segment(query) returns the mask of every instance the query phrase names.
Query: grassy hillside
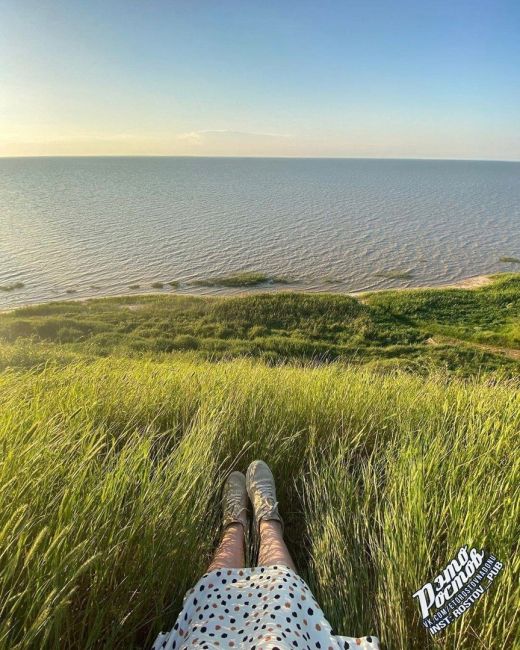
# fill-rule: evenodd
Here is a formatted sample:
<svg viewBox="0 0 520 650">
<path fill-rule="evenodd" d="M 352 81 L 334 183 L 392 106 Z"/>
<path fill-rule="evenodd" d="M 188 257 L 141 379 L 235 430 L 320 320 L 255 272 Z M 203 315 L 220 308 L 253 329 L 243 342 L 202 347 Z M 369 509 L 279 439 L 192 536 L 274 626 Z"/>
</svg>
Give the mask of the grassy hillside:
<svg viewBox="0 0 520 650">
<path fill-rule="evenodd" d="M 234 298 L 205 298 L 181 296 L 136 296 L 76 302 L 51 303 L 17 310 L 0 316 L 0 340 L 17 344 L 14 354 L 26 342 L 60 344 L 62 351 L 86 353 L 95 356 L 117 354 L 138 356 L 189 350 L 206 359 L 232 358 L 239 356 L 258 357 L 271 363 L 289 360 L 342 361 L 388 368 L 402 368 L 424 373 L 434 368 L 442 368 L 461 375 L 497 370 L 514 376 L 520 371 L 520 274 L 499 276 L 494 283 L 476 290 L 444 289 L 397 291 L 368 294 L 362 298 L 328 294 L 271 293 Z"/>
<path fill-rule="evenodd" d="M 518 618 L 518 539 L 520 459 L 518 452 L 520 409 L 516 360 L 505 353 L 518 350 L 518 277 L 510 276 L 476 292 L 430 291 L 374 294 L 360 301 L 346 297 L 279 295 L 240 299 L 139 298 L 45 305 L 1 315 L 0 383 L 0 648 L 147 648 L 157 632 L 172 624 L 186 589 L 203 573 L 218 534 L 220 484 L 230 468 L 244 468 L 256 456 L 269 461 L 276 475 L 290 548 L 335 629 L 348 634 L 378 634 L 388 649 L 461 649 L 514 647 Z M 505 569 L 485 596 L 432 643 L 421 625 L 412 593 L 435 576 L 463 543 L 486 548 L 504 562 Z M 388 370 L 388 359 L 412 369 L 416 373 Z M 445 336 L 451 343 L 434 345 L 426 340 Z M 321 365 L 315 361 L 334 358 L 339 362 Z M 459 359 L 467 377 L 457 377 Z M 278 364 L 285 357 L 298 363 Z"/>
</svg>

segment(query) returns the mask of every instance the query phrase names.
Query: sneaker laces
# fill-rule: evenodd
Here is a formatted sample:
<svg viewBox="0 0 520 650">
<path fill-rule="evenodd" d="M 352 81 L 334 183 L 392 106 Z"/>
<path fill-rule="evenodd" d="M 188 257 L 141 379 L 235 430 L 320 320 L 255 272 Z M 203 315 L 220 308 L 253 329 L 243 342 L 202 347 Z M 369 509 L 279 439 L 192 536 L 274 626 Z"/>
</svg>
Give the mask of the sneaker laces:
<svg viewBox="0 0 520 650">
<path fill-rule="evenodd" d="M 227 498 L 227 503 L 229 508 L 233 513 L 240 514 L 242 511 L 247 510 L 247 507 L 243 505 L 242 500 L 242 494 L 238 492 L 231 492 Z"/>
<path fill-rule="evenodd" d="M 258 511 L 258 515 L 262 518 L 271 513 L 276 512 L 278 505 L 278 501 L 276 501 L 271 497 L 262 497 L 261 503 L 259 504 Z"/>
<path fill-rule="evenodd" d="M 261 492 L 266 491 L 270 492 L 273 488 L 273 484 L 271 479 L 266 478 L 260 478 L 262 479 L 257 479 L 256 483 L 256 487 L 257 491 Z"/>
<path fill-rule="evenodd" d="M 278 504 L 278 501 L 276 501 L 271 497 L 262 497 L 262 503 L 267 505 L 271 508 L 275 508 Z"/>
<path fill-rule="evenodd" d="M 278 502 L 271 494 L 273 487 L 271 479 L 259 479 L 256 484 L 256 491 L 260 498 L 260 509 L 264 510 L 266 508 L 270 511 L 274 510 L 278 506 Z"/>
<path fill-rule="evenodd" d="M 247 511 L 247 508 L 243 506 L 242 507 L 240 503 L 234 503 L 230 509 L 231 514 L 235 517 L 238 518 L 242 513 Z"/>
</svg>

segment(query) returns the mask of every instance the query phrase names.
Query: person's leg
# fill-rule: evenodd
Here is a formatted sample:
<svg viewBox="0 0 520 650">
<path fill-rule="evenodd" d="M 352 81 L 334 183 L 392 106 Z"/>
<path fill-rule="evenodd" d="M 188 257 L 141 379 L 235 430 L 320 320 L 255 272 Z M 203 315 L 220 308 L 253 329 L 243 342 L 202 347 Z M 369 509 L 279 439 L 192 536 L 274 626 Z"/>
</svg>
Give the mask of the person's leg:
<svg viewBox="0 0 520 650">
<path fill-rule="evenodd" d="M 262 520 L 260 523 L 260 545 L 258 561 L 258 566 L 263 566 L 284 565 L 296 572 L 296 568 L 289 552 L 283 538 L 283 533 L 281 523 L 275 520 Z"/>
<path fill-rule="evenodd" d="M 247 525 L 247 497 L 245 476 L 239 472 L 232 472 L 224 484 L 222 499 L 223 521 L 223 532 L 221 541 L 215 553 L 208 570 L 210 571 L 221 568 L 243 568 L 245 563 L 244 545 L 245 529 Z"/>
<path fill-rule="evenodd" d="M 283 564 L 296 571 L 295 566 L 283 539 L 283 530 L 282 519 L 279 513 L 274 476 L 266 463 L 260 460 L 256 460 L 251 463 L 247 471 L 246 482 L 247 490 L 254 509 L 256 530 L 260 537 L 258 564 L 268 566 Z"/>
<path fill-rule="evenodd" d="M 239 523 L 232 523 L 225 528 L 220 544 L 216 550 L 208 570 L 211 571 L 222 568 L 243 568 L 245 564 L 244 545 L 244 527 Z"/>
</svg>

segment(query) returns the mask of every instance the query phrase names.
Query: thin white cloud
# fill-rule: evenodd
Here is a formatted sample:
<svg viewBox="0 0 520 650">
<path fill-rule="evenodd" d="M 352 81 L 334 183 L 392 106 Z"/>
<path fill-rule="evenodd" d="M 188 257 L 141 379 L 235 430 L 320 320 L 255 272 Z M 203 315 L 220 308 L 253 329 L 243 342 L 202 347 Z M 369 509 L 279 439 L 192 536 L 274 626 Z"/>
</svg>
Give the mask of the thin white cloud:
<svg viewBox="0 0 520 650">
<path fill-rule="evenodd" d="M 202 135 L 198 132 L 194 131 L 192 132 L 183 133 L 177 135 L 177 139 L 194 145 L 198 145 L 202 144 Z"/>
<path fill-rule="evenodd" d="M 233 137 L 250 138 L 286 139 L 292 137 L 291 135 L 282 133 L 260 132 L 239 131 L 228 129 L 203 129 L 205 130 L 200 130 L 183 133 L 177 135 L 177 139 L 187 142 L 194 145 L 201 145 L 205 140 L 210 139 L 214 136 L 223 136 L 228 139 Z"/>
</svg>

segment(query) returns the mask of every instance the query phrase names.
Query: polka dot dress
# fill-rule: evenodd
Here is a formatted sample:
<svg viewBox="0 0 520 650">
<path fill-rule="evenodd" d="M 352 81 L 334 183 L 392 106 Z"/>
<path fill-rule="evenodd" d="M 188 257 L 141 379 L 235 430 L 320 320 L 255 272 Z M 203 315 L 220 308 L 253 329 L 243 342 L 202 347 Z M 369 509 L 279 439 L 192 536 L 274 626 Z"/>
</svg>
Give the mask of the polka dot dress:
<svg viewBox="0 0 520 650">
<path fill-rule="evenodd" d="M 185 596 L 183 608 L 172 630 L 168 633 L 159 635 L 151 650 L 184 650 L 197 648 L 210 650 L 234 648 L 246 648 L 250 650 L 331 650 L 380 649 L 377 637 L 353 638 L 333 635 L 331 628 L 303 579 L 286 566 L 273 566 L 244 569 L 218 569 L 205 574 Z"/>
</svg>

